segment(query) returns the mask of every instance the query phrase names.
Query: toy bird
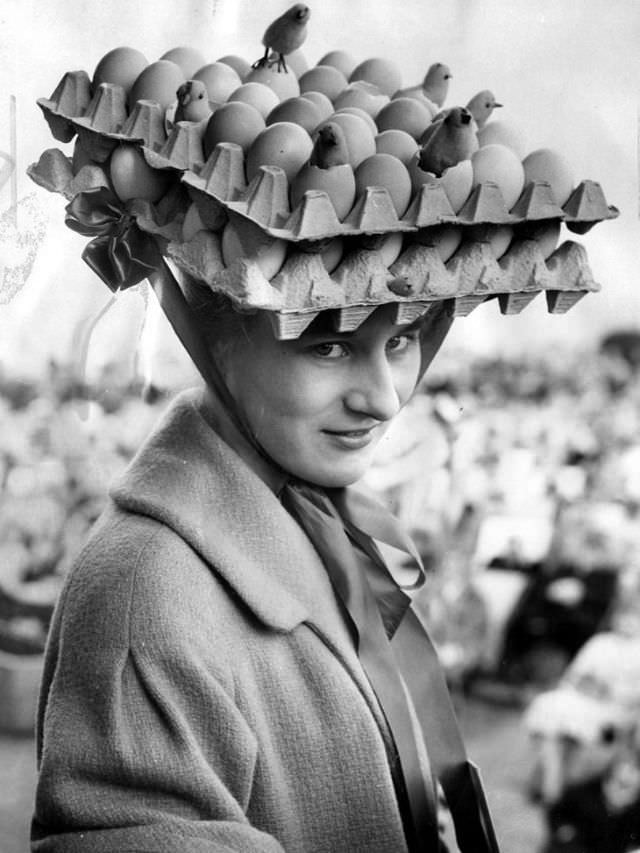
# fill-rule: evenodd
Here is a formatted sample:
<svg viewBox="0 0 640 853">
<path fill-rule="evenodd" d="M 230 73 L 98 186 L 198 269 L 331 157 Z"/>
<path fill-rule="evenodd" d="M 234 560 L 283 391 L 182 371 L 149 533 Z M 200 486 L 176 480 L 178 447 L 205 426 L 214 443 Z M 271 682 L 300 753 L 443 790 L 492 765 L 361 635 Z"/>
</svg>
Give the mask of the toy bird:
<svg viewBox="0 0 640 853">
<path fill-rule="evenodd" d="M 467 104 L 466 108 L 472 115 L 475 120 L 478 129 L 482 128 L 490 117 L 494 109 L 502 107 L 502 104 L 497 102 L 493 93 L 489 90 L 482 90 L 472 97 Z"/>
<path fill-rule="evenodd" d="M 252 68 L 269 67 L 277 62 L 277 71 L 288 72 L 285 60 L 285 56 L 298 49 L 305 40 L 307 33 L 306 27 L 310 14 L 309 7 L 301 3 L 296 3 L 287 11 L 268 26 L 262 38 L 262 43 L 265 48 L 264 56 L 252 64 Z M 270 50 L 279 55 L 277 60 L 269 59 Z"/>
<path fill-rule="evenodd" d="M 207 118 L 211 115 L 212 111 L 208 98 L 208 94 L 205 83 L 199 80 L 189 80 L 184 83 L 178 88 L 177 93 L 178 104 L 175 113 L 174 122 L 180 121 L 199 122 Z"/>
<path fill-rule="evenodd" d="M 310 158 L 309 163 L 323 169 L 327 169 L 333 166 L 349 164 L 349 153 L 345 135 L 343 130 L 336 122 L 328 122 L 319 129 Z"/>
<path fill-rule="evenodd" d="M 496 102 L 495 97 L 490 90 L 482 90 L 475 95 L 466 105 L 466 109 L 471 113 L 475 123 L 475 127 L 476 131 L 481 129 L 486 123 L 495 108 L 503 107 L 501 103 Z M 434 116 L 431 122 L 436 123 L 440 121 L 450 112 L 450 108 L 441 111 Z M 425 132 L 420 140 L 422 145 L 426 140 L 425 136 L 431 130 L 431 124 Z"/>
<path fill-rule="evenodd" d="M 444 102 L 448 93 L 449 81 L 452 76 L 450 70 L 447 65 L 439 62 L 431 65 L 427 72 L 423 81 L 418 85 L 399 90 L 394 94 L 393 98 L 402 97 L 412 97 L 430 102 L 434 114 Z"/>
<path fill-rule="evenodd" d="M 439 177 L 449 168 L 470 157 L 479 148 L 475 130 L 475 124 L 471 114 L 465 107 L 453 107 L 443 119 L 430 126 L 432 129 L 426 140 L 421 146 L 418 163 L 420 168 Z"/>
<path fill-rule="evenodd" d="M 447 96 L 449 85 L 449 81 L 452 76 L 448 66 L 438 62 L 430 66 L 422 84 L 422 87 L 425 97 L 441 108 Z"/>
</svg>

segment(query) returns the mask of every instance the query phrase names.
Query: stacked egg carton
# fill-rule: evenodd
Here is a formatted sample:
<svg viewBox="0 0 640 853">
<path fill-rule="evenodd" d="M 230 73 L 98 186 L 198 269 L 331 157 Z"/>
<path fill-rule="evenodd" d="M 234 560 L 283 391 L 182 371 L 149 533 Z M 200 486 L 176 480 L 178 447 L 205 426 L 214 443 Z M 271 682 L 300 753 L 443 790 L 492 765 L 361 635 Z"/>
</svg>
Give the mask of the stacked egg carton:
<svg viewBox="0 0 640 853">
<path fill-rule="evenodd" d="M 205 160 L 202 122 L 172 122 L 158 102 L 141 100 L 128 109 L 125 89 L 114 83 L 101 83 L 93 92 L 88 74 L 80 71 L 66 73 L 50 98 L 37 101 L 56 140 L 69 143 L 77 133 L 77 147 L 71 159 L 58 149 L 48 149 L 28 172 L 37 183 L 70 199 L 79 191 L 111 185 L 107 161 L 117 146 L 134 145 L 151 169 L 163 175 L 175 191 L 171 222 L 161 221 L 157 206 L 147 205 L 137 224 L 159 241 L 163 253 L 189 275 L 230 296 L 243 309 L 269 309 L 279 339 L 296 338 L 321 310 L 335 309 L 336 327 L 343 332 L 357 327 L 382 301 L 395 304 L 399 323 L 411 321 L 445 299 L 453 315 L 463 316 L 488 299 L 497 298 L 502 314 L 519 313 L 537 294 L 545 292 L 550 313 L 563 313 L 587 293 L 597 290 L 583 246 L 569 239 L 545 258 L 535 237 L 537 228 L 562 223 L 575 233 L 584 233 L 598 222 L 618 216 L 616 208 L 608 205 L 598 182 L 582 180 L 562 207 L 556 205 L 550 184 L 542 181 L 528 183 L 514 206 L 508 210 L 498 185 L 489 181 L 478 184 L 456 214 L 440 181 L 434 178 L 416 191 L 404 215 L 398 216 L 387 188 L 369 185 L 340 221 L 327 192 L 309 189 L 292 210 L 287 176 L 280 167 L 263 165 L 247 184 L 243 149 L 232 142 L 219 142 Z M 220 235 L 227 222 L 233 222 L 249 243 L 286 241 L 286 260 L 269 280 L 251 254 L 224 266 Z M 473 227 L 474 240 L 462 240 L 460 248 L 444 263 L 438 250 L 438 233 L 445 226 Z M 490 243 L 492 229 L 506 225 L 514 227 L 514 238 L 505 254 L 497 260 Z M 205 228 L 184 241 L 182 225 L 189 206 L 194 205 Z M 337 238 L 343 242 L 342 260 L 329 272 L 323 261 L 323 251 Z"/>
</svg>

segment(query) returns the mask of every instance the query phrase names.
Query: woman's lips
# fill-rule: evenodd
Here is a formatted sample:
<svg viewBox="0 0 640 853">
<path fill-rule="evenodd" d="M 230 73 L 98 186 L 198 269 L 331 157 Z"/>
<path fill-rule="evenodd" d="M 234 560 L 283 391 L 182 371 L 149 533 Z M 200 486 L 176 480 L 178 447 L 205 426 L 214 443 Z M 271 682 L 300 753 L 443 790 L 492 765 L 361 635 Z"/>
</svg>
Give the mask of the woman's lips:
<svg viewBox="0 0 640 853">
<path fill-rule="evenodd" d="M 345 430 L 325 430 L 324 432 L 340 446 L 350 449 L 360 449 L 370 444 L 374 436 L 374 426 L 369 428 Z"/>
</svg>

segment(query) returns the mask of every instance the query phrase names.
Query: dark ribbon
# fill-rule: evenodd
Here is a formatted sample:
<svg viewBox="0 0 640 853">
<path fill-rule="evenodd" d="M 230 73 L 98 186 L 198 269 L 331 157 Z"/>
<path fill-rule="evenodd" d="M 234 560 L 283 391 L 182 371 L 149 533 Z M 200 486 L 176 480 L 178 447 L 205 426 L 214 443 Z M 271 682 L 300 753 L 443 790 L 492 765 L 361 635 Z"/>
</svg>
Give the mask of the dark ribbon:
<svg viewBox="0 0 640 853">
<path fill-rule="evenodd" d="M 419 761 L 414 728 L 404 690 L 409 692 L 422 732 L 434 775 L 442 785 L 454 822 L 457 840 L 462 853 L 498 853 L 498 846 L 477 769 L 467 758 L 440 663 L 426 630 L 410 606 L 410 600 L 392 577 L 373 539 L 401 548 L 415 557 L 415 550 L 397 522 L 383 507 L 359 495 L 355 506 L 352 494 L 346 490 L 331 490 L 328 495 L 315 487 L 290 482 L 283 488 L 283 502 L 308 535 L 323 560 L 333 585 L 349 616 L 356 639 L 358 655 L 387 720 L 398 754 L 409 810 L 404 816 L 409 850 L 419 853 L 438 849 L 436 794 L 433 781 Z M 354 544 L 366 554 L 366 573 L 358 559 Z"/>
<path fill-rule="evenodd" d="M 76 232 L 93 238 L 83 251 L 82 258 L 113 292 L 126 289 L 147 278 L 160 262 L 160 254 L 154 239 L 138 227 L 134 214 L 106 187 L 98 187 L 78 193 L 66 207 L 65 224 Z"/>
</svg>

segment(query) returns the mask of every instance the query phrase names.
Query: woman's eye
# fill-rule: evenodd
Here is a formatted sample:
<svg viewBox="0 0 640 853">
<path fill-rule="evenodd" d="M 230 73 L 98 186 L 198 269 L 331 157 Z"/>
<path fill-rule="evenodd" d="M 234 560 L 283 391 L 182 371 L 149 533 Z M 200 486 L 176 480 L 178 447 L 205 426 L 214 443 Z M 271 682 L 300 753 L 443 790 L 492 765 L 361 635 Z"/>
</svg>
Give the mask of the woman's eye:
<svg viewBox="0 0 640 853">
<path fill-rule="evenodd" d="M 395 336 L 389 339 L 387 343 L 387 350 L 394 353 L 402 352 L 408 349 L 411 345 L 417 341 L 418 337 L 418 333 L 408 333 L 403 335 Z"/>
<path fill-rule="evenodd" d="M 345 345 L 339 342 L 325 342 L 314 345 L 312 349 L 314 354 L 325 359 L 333 359 L 340 358 L 346 355 L 347 351 Z"/>
</svg>

